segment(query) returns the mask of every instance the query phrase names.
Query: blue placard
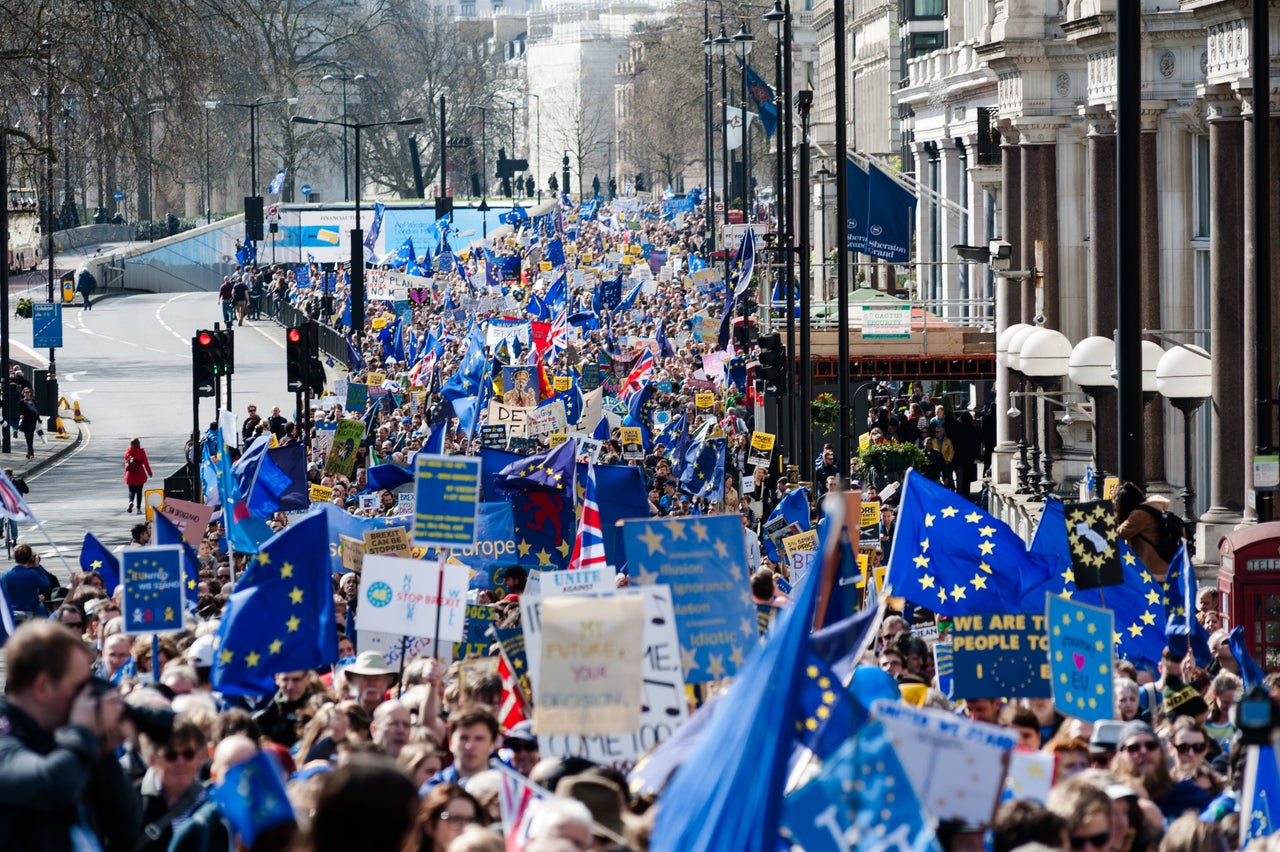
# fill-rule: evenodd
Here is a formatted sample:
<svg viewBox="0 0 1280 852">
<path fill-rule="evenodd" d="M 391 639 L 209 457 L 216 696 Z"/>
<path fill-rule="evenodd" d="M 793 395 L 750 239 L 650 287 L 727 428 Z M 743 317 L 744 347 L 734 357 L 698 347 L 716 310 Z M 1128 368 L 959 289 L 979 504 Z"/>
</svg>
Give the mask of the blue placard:
<svg viewBox="0 0 1280 852">
<path fill-rule="evenodd" d="M 301 194 L 305 196 L 310 196 L 312 193 L 312 188 L 310 184 L 303 184 L 300 189 Z"/>
<path fill-rule="evenodd" d="M 629 574 L 640 586 L 658 583 L 671 585 L 686 683 L 697 683 L 734 676 L 758 633 L 756 613 L 748 582 L 743 578 L 746 562 L 741 516 L 733 515 L 675 518 L 657 521 L 623 521 L 623 539 Z"/>
<path fill-rule="evenodd" d="M 477 515 L 477 543 L 473 546 L 454 551 L 452 557 L 471 568 L 474 573 L 470 580 L 469 589 L 497 589 L 502 585 L 496 574 L 507 565 L 516 563 L 519 557 L 514 532 L 514 519 L 512 503 L 505 501 L 480 503 Z"/>
<path fill-rule="evenodd" d="M 63 344 L 62 322 L 61 311 L 62 305 L 58 303 L 32 303 L 33 333 L 33 346 L 38 349 L 43 348 L 61 348 Z"/>
<path fill-rule="evenodd" d="M 122 201 L 125 197 L 125 193 L 121 190 L 115 190 L 113 194 L 114 201 Z"/>
<path fill-rule="evenodd" d="M 152 633 L 183 630 L 184 600 L 182 568 L 183 562 L 183 549 L 180 544 L 124 549 L 121 558 L 121 573 L 124 590 L 123 612 L 126 633 Z"/>
<path fill-rule="evenodd" d="M 955 699 L 998 698 L 1051 698 L 1045 617 L 1038 614 L 996 614 L 956 615 L 953 619 L 952 639 L 954 667 L 953 687 Z"/>
<path fill-rule="evenodd" d="M 461 643 L 453 643 L 454 659 L 464 659 L 468 657 L 486 657 L 493 641 L 486 635 L 489 628 L 497 622 L 498 610 L 492 606 L 473 604 L 466 604 L 465 641 Z"/>
<path fill-rule="evenodd" d="M 1114 615 L 1110 610 L 1079 603 L 1051 594 L 1047 603 L 1048 645 L 1054 706 L 1067 715 L 1091 722 L 1113 718 L 1112 696 Z"/>
<path fill-rule="evenodd" d="M 412 532 L 413 544 L 421 546 L 447 548 L 474 548 L 476 538 L 480 476 L 480 462 L 479 458 L 417 454 L 415 469 L 415 508 Z"/>
<path fill-rule="evenodd" d="M 357 383 L 349 383 L 347 388 L 346 411 L 362 412 L 366 409 L 368 402 L 368 385 Z"/>
</svg>

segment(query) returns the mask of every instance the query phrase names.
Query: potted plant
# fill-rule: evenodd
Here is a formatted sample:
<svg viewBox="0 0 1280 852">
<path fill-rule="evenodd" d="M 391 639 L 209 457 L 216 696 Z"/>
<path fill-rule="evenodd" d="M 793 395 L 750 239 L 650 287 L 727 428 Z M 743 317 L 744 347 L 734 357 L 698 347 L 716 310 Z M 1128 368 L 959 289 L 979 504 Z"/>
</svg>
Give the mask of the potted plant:
<svg viewBox="0 0 1280 852">
<path fill-rule="evenodd" d="M 837 423 L 839 418 L 839 404 L 832 394 L 824 392 L 818 395 L 811 403 L 811 410 L 813 421 L 818 424 L 833 425 Z"/>
<path fill-rule="evenodd" d="M 21 318 L 31 318 L 33 313 L 32 300 L 24 298 L 17 301 L 15 309 L 16 315 Z"/>
<path fill-rule="evenodd" d="M 862 469 L 873 469 L 881 473 L 901 472 L 913 467 L 920 468 L 924 466 L 927 460 L 923 451 L 916 444 L 893 441 L 870 444 L 858 452 L 858 466 Z"/>
</svg>

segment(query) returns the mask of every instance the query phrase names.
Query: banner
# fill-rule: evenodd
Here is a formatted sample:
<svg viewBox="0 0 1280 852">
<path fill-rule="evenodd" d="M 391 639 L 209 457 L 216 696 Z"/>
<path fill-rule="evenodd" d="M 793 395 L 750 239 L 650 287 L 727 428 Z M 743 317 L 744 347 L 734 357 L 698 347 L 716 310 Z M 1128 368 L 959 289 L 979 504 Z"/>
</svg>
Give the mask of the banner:
<svg viewBox="0 0 1280 852">
<path fill-rule="evenodd" d="M 542 598 L 540 610 L 542 633 L 540 671 L 533 721 L 536 734 L 570 734 L 585 735 L 639 731 L 643 648 L 643 600 L 636 595 L 621 596 L 589 598 L 564 597 Z"/>
<path fill-rule="evenodd" d="M 554 399 L 543 406 L 528 411 L 524 426 L 524 435 L 531 437 L 541 437 L 557 432 L 566 432 L 568 426 L 564 402 L 562 399 Z"/>
<path fill-rule="evenodd" d="M 917 200 L 915 194 L 900 185 L 871 164 L 868 172 L 867 235 L 867 254 L 895 264 L 909 263 L 911 259 L 912 238 Z"/>
<path fill-rule="evenodd" d="M 174 498 L 168 496 L 160 508 L 160 513 L 168 518 L 181 532 L 185 541 L 193 547 L 197 547 L 204 537 L 215 509 L 214 507 Z"/>
<path fill-rule="evenodd" d="M 911 307 L 907 305 L 865 304 L 861 306 L 861 337 L 865 340 L 900 340 L 911 339 Z"/>
<path fill-rule="evenodd" d="M 1044 615 L 1035 614 L 997 614 L 957 615 L 953 618 L 952 640 L 954 655 L 954 691 L 957 699 L 997 698 L 1047 698 L 1052 696 Z"/>
<path fill-rule="evenodd" d="M 459 456 L 436 456 L 419 453 L 415 458 L 415 505 L 413 525 L 413 543 L 420 546 L 450 548 L 474 546 L 476 539 L 480 469 L 479 459 Z"/>
<path fill-rule="evenodd" d="M 464 633 L 468 569 L 461 565 L 431 563 L 388 556 L 367 555 L 363 563 L 356 620 L 359 631 L 369 630 L 405 636 L 434 637 L 437 631 L 442 642 L 462 642 Z"/>
<path fill-rule="evenodd" d="M 338 422 L 334 435 L 333 444 L 325 459 L 325 473 L 337 473 L 349 478 L 353 476 L 357 453 L 365 433 L 365 424 L 359 420 L 343 420 Z"/>
<path fill-rule="evenodd" d="M 1051 594 L 1047 599 L 1048 648 L 1054 706 L 1065 714 L 1091 722 L 1113 718 L 1113 646 L 1114 614 L 1109 610 L 1079 603 Z"/>
<path fill-rule="evenodd" d="M 751 467 L 761 467 L 768 468 L 770 464 L 774 447 L 776 442 L 776 435 L 762 432 L 752 432 L 750 450 L 746 460 Z"/>
<path fill-rule="evenodd" d="M 505 404 L 497 401 L 490 401 L 488 408 L 488 426 L 505 426 L 508 439 L 524 434 L 526 420 L 533 409 L 529 409 Z"/>
<path fill-rule="evenodd" d="M 494 318 L 489 320 L 486 330 L 486 346 L 492 349 L 497 347 L 504 341 L 516 341 L 527 351 L 532 345 L 532 327 L 529 320 L 501 318 Z"/>
<path fill-rule="evenodd" d="M 587 569 L 570 569 L 547 571 L 542 574 L 542 594 L 546 597 L 551 597 L 589 593 L 608 593 L 616 588 L 615 572 L 611 569 L 591 568 Z"/>
</svg>

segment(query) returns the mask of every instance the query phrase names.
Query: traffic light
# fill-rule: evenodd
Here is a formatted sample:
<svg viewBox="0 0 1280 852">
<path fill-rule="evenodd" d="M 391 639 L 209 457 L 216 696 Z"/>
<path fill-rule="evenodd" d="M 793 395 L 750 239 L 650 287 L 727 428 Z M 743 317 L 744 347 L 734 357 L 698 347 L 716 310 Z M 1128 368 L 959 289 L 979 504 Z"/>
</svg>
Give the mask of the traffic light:
<svg viewBox="0 0 1280 852">
<path fill-rule="evenodd" d="M 780 389 L 785 381 L 785 352 L 780 334 L 773 332 L 760 335 L 758 339 L 759 350 L 758 359 L 760 364 L 762 376 L 766 382 L 774 385 Z"/>
<path fill-rule="evenodd" d="M 193 381 L 197 395 L 201 397 L 210 397 L 214 395 L 217 378 L 217 359 L 215 351 L 215 332 L 200 329 L 192 339 Z"/>
<path fill-rule="evenodd" d="M 245 223 L 246 233 L 249 239 L 259 243 L 264 237 L 263 231 L 264 217 L 264 198 L 260 196 L 249 196 L 244 198 L 245 212 Z"/>
<path fill-rule="evenodd" d="M 301 392 L 305 389 L 310 373 L 310 334 L 308 325 L 287 327 L 286 334 L 286 354 L 287 390 L 291 392 Z"/>
<path fill-rule="evenodd" d="M 217 376 L 222 376 L 234 374 L 234 332 L 230 329 L 212 331 L 213 341 L 213 353 L 215 361 L 214 367 Z"/>
</svg>

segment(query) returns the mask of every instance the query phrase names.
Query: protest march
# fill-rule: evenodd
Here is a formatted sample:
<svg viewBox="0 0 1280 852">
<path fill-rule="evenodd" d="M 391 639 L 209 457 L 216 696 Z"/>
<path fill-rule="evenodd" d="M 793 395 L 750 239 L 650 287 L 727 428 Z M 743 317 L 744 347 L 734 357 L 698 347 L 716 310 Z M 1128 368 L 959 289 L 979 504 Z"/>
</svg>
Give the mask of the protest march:
<svg viewBox="0 0 1280 852">
<path fill-rule="evenodd" d="M 271 280 L 269 314 L 330 327 L 345 344 L 307 408 L 267 417 L 221 410 L 198 444 L 199 499 L 166 498 L 144 539 L 115 552 L 86 530 L 79 571 L 63 589 L 21 544 L 1 584 L 7 682 L 0 710 L 0 847 L 17 849 L 538 850 L 1180 850 L 1268 848 L 1280 775 L 1270 733 L 1280 682 L 1251 657 L 1242 628 L 1222 630 L 1217 590 L 1199 589 L 1185 543 L 1139 539 L 1133 485 L 1106 501 L 1067 504 L 1049 495 L 1028 538 L 985 509 L 972 472 L 984 454 L 982 422 L 948 409 L 920 383 L 883 383 L 859 432 L 868 446 L 900 446 L 915 462 L 898 472 L 837 456 L 831 445 L 788 471 L 766 426 L 753 316 L 779 302 L 752 228 L 717 257 L 705 231 L 705 200 L 696 192 L 651 203 L 632 198 L 516 208 L 498 231 L 466 242 L 441 218 L 432 246 L 407 243 L 369 269 L 359 290 L 341 265 L 243 266 Z M 19 491 L 0 473 L 0 516 L 39 523 Z"/>
</svg>

